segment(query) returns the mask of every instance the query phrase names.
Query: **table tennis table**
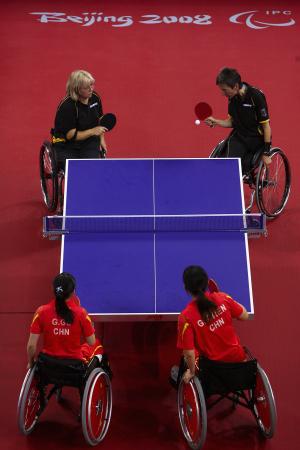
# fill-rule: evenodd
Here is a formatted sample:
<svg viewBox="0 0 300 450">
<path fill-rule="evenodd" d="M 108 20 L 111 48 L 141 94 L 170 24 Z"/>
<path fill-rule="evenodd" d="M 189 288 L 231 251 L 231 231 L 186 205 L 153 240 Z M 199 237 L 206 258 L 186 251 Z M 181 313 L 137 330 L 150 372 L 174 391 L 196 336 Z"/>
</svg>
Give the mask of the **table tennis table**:
<svg viewBox="0 0 300 450">
<path fill-rule="evenodd" d="M 157 232 L 121 232 L 110 233 L 76 233 L 62 236 L 60 270 L 72 273 L 77 279 L 77 292 L 82 304 L 96 320 L 176 320 L 179 312 L 183 310 L 190 298 L 184 289 L 182 279 L 183 270 L 189 265 L 199 265 L 205 268 L 210 277 L 216 280 L 221 290 L 228 293 L 245 306 L 249 313 L 254 314 L 247 234 L 238 232 L 185 231 Z M 66 165 L 64 209 L 63 216 L 83 216 L 178 215 L 202 214 L 207 215 L 241 214 L 245 213 L 241 168 L 239 159 L 166 158 L 152 159 L 136 159 L 68 160 Z"/>
</svg>

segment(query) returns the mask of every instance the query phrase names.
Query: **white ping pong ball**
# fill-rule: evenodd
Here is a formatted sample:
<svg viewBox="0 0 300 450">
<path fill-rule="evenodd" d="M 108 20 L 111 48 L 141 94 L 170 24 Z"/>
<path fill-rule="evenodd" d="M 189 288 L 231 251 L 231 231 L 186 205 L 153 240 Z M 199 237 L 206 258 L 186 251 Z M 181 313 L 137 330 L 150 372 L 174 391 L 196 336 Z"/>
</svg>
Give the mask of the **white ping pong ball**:
<svg viewBox="0 0 300 450">
<path fill-rule="evenodd" d="M 196 119 L 195 122 L 196 125 L 200 125 L 200 120 L 198 119 Z"/>
</svg>

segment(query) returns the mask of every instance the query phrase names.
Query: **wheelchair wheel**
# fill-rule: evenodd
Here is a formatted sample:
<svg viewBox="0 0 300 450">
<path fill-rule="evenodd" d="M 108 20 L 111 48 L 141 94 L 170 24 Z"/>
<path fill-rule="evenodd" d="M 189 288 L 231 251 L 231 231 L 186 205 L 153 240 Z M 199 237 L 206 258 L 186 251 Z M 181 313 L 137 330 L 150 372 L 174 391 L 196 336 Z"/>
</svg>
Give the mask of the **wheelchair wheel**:
<svg viewBox="0 0 300 450">
<path fill-rule="evenodd" d="M 82 404 L 82 427 L 84 436 L 87 443 L 93 446 L 96 445 L 103 440 L 108 430 L 111 417 L 112 405 L 112 391 L 109 377 L 105 371 L 100 368 L 96 368 L 91 373 L 88 378 L 85 386 Z"/>
<path fill-rule="evenodd" d="M 195 450 L 201 449 L 205 442 L 207 430 L 207 414 L 204 394 L 199 380 L 196 376 L 187 385 L 182 379 L 178 388 L 178 394 L 177 398 L 178 402 L 178 413 L 183 434 L 189 446 Z"/>
<path fill-rule="evenodd" d="M 272 438 L 274 434 L 276 426 L 277 417 L 276 408 L 274 397 L 270 383 L 266 374 L 262 368 L 258 365 L 257 367 L 256 386 L 252 393 L 254 402 L 254 413 L 259 427 L 264 437 L 268 438 Z"/>
<path fill-rule="evenodd" d="M 279 215 L 285 207 L 289 196 L 291 183 L 291 173 L 288 160 L 284 153 L 278 148 L 273 148 L 270 156 L 272 160 L 271 164 L 267 166 L 261 162 L 258 170 L 256 180 L 256 200 L 259 210 L 269 218 L 273 218 Z"/>
<path fill-rule="evenodd" d="M 58 201 L 58 173 L 57 175 L 55 160 L 51 144 L 47 141 L 45 141 L 42 146 L 40 152 L 40 179 L 42 192 L 44 201 L 49 211 L 55 211 L 57 207 Z"/>
<path fill-rule="evenodd" d="M 32 369 L 28 370 L 26 375 L 19 395 L 17 417 L 18 415 L 18 426 L 21 432 L 26 435 L 30 434 L 33 430 L 38 420 L 39 416 L 41 412 L 41 401 L 40 390 L 38 387 L 38 379 L 36 375 L 36 370 L 35 365 Z"/>
<path fill-rule="evenodd" d="M 210 158 L 221 158 L 226 156 L 224 154 L 225 152 L 228 139 L 225 139 L 223 140 L 217 144 L 217 145 L 211 153 L 209 157 Z"/>
</svg>

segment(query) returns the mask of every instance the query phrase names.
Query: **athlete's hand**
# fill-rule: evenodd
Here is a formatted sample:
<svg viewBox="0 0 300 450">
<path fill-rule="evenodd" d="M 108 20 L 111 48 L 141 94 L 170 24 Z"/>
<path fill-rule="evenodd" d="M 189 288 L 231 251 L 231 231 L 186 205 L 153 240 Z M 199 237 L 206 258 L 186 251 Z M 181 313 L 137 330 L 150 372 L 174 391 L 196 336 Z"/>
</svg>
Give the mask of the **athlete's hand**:
<svg viewBox="0 0 300 450">
<path fill-rule="evenodd" d="M 93 131 L 95 136 L 100 136 L 102 135 L 107 131 L 109 130 L 105 127 L 101 126 L 96 126 L 98 127 L 93 128 Z"/>
<path fill-rule="evenodd" d="M 183 380 L 186 384 L 190 382 L 189 381 L 194 377 L 194 374 L 191 373 L 190 369 L 187 369 L 183 376 Z"/>
<path fill-rule="evenodd" d="M 212 128 L 216 126 L 217 124 L 217 122 L 215 118 L 211 116 L 208 116 L 210 117 L 206 118 L 204 122 L 210 127 Z"/>
<path fill-rule="evenodd" d="M 27 366 L 27 370 L 31 369 L 33 366 L 35 362 L 34 360 L 30 362 L 28 362 Z"/>
<path fill-rule="evenodd" d="M 263 162 L 266 166 L 270 165 L 272 161 L 271 157 L 267 155 L 263 155 L 262 158 Z"/>
</svg>

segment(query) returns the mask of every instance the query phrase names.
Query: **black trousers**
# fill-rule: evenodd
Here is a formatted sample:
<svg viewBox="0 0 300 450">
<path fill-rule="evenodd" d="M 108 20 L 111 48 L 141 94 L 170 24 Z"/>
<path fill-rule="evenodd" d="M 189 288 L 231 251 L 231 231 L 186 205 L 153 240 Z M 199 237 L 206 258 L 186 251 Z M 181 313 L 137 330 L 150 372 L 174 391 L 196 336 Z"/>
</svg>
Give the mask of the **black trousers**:
<svg viewBox="0 0 300 450">
<path fill-rule="evenodd" d="M 95 139 L 88 139 L 87 141 L 77 142 L 72 142 L 54 144 L 53 149 L 54 147 L 56 160 L 58 170 L 65 170 L 65 163 L 66 159 L 96 159 L 100 157 L 100 142 L 99 138 Z"/>
<path fill-rule="evenodd" d="M 252 161 L 255 154 L 259 152 L 263 153 L 264 149 L 264 141 L 263 136 L 252 136 L 246 137 L 239 135 L 235 132 L 233 132 L 228 139 L 226 151 L 224 156 L 229 157 L 237 157 L 241 159 L 242 171 L 243 174 L 247 174 L 253 167 Z"/>
</svg>

